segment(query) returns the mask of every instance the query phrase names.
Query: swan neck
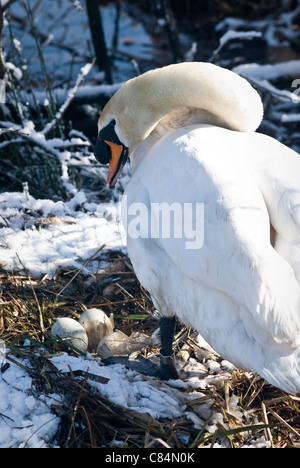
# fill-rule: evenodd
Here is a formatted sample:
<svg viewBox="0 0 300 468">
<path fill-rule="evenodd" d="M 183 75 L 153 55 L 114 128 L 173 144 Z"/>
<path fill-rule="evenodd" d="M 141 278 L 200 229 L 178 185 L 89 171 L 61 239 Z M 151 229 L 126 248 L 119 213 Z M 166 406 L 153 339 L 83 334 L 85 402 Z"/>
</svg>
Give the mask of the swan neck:
<svg viewBox="0 0 300 468">
<path fill-rule="evenodd" d="M 200 119 L 199 123 L 206 123 L 213 124 L 237 131 L 255 131 L 262 119 L 263 109 L 260 96 L 245 79 L 230 71 L 212 64 L 196 62 L 188 62 L 169 66 L 147 72 L 125 83 L 109 102 L 107 112 L 116 119 L 120 138 L 131 151 L 143 140 L 147 138 L 163 117 L 183 108 L 195 108 L 199 110 Z"/>
</svg>

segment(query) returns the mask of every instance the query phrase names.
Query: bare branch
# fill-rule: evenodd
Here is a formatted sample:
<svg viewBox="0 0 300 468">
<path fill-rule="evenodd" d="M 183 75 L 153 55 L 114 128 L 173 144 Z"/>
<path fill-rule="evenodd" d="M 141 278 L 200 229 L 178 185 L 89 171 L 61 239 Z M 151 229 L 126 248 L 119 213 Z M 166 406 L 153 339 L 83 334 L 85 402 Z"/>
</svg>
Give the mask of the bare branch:
<svg viewBox="0 0 300 468">
<path fill-rule="evenodd" d="M 15 0 L 7 0 L 7 2 L 3 5 L 0 0 L 0 79 L 3 79 L 5 75 L 6 71 L 6 69 L 2 51 L 2 38 L 4 27 L 4 13 Z"/>
<path fill-rule="evenodd" d="M 177 29 L 177 23 L 171 7 L 171 4 L 169 0 L 160 0 L 159 4 L 162 11 L 163 16 L 166 22 L 166 26 L 173 55 L 174 61 L 175 63 L 183 61 L 184 58 L 182 53 L 179 39 L 179 35 Z"/>
<path fill-rule="evenodd" d="M 81 70 L 81 74 L 78 77 L 75 86 L 69 91 L 68 96 L 66 100 L 62 105 L 51 122 L 49 122 L 41 133 L 45 135 L 46 135 L 54 128 L 57 123 L 62 117 L 70 105 L 74 98 L 78 90 L 85 78 L 89 73 L 94 65 L 95 61 L 95 59 L 91 64 L 87 65 Z"/>
<path fill-rule="evenodd" d="M 87 11 L 91 33 L 92 38 L 96 57 L 97 64 L 100 70 L 104 70 L 107 83 L 111 84 L 113 81 L 112 77 L 110 60 L 108 56 L 104 33 L 101 13 L 98 0 L 86 0 Z"/>
<path fill-rule="evenodd" d="M 2 50 L 2 37 L 4 26 L 4 9 L 1 5 L 1 2 L 0 4 L 0 79 L 3 79 L 5 75 L 6 71 L 6 66 L 5 68 L 4 62 Z"/>
<path fill-rule="evenodd" d="M 14 3 L 15 0 L 7 0 L 7 2 L 3 5 L 2 6 L 2 10 L 5 11 L 10 7 L 12 3 Z"/>
</svg>

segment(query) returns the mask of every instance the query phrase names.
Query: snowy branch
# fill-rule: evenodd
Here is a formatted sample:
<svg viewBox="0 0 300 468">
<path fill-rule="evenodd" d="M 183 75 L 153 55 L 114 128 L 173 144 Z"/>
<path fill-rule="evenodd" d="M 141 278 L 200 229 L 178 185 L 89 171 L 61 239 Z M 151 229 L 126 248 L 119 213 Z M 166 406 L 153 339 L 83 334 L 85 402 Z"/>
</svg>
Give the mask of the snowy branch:
<svg viewBox="0 0 300 468">
<path fill-rule="evenodd" d="M 90 72 L 95 63 L 95 59 L 91 64 L 88 64 L 81 69 L 81 73 L 78 77 L 75 86 L 69 91 L 68 96 L 66 100 L 60 108 L 52 121 L 48 123 L 41 133 L 44 135 L 46 135 L 54 128 L 57 123 L 62 117 L 70 105 L 74 98 L 79 88 L 86 77 Z"/>
<path fill-rule="evenodd" d="M 280 90 L 270 83 L 273 78 L 273 80 L 284 77 L 300 75 L 300 61 L 296 60 L 284 62 L 276 64 L 261 65 L 257 64 L 247 64 L 238 66 L 233 69 L 234 72 L 244 77 L 257 88 L 272 95 L 273 96 L 283 102 L 291 101 L 296 104 L 300 102 L 300 98 L 296 93 L 285 90 Z"/>
<path fill-rule="evenodd" d="M 25 141 L 34 146 L 36 146 L 42 149 L 46 152 L 52 154 L 50 155 L 54 156 L 60 160 L 60 153 L 45 141 L 43 141 L 41 137 L 40 139 L 41 134 L 35 134 L 31 135 L 23 132 L 15 131 L 19 138 L 18 139 L 11 142 L 16 143 L 20 143 L 25 140 Z M 7 128 L 6 132 L 12 132 L 12 130 Z M 1 133 L 2 134 L 6 133 L 4 129 Z M 3 146 L 5 142 L 4 141 Z"/>
<path fill-rule="evenodd" d="M 208 61 L 208 62 L 212 62 L 219 53 L 227 44 L 233 40 L 251 40 L 254 38 L 258 38 L 262 37 L 262 33 L 257 31 L 239 31 L 229 30 L 220 38 L 219 42 L 219 46 L 217 47 Z"/>
<path fill-rule="evenodd" d="M 0 5 L 2 9 L 2 11 L 6 11 L 9 7 L 15 0 L 1 0 L 1 5 Z"/>
</svg>

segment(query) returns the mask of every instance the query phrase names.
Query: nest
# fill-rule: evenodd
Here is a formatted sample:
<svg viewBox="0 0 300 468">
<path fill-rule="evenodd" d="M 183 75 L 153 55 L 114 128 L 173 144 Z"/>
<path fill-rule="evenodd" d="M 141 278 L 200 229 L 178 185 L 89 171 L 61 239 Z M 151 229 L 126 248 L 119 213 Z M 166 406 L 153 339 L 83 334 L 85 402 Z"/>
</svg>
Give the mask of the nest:
<svg viewBox="0 0 300 468">
<path fill-rule="evenodd" d="M 23 366 L 33 379 L 34 391 L 37 395 L 55 394 L 61 396 L 50 408 L 61 420 L 55 439 L 58 446 L 71 448 L 122 447 L 126 448 L 165 447 L 178 448 L 212 446 L 233 447 L 256 446 L 258 440 L 266 447 L 300 447 L 300 399 L 289 396 L 273 387 L 257 376 L 235 370 L 229 375 L 214 373 L 207 364 L 205 354 L 195 340 L 193 331 L 178 324 L 176 339 L 176 351 L 178 363 L 186 372 L 198 365 L 205 366 L 212 383 L 201 391 L 201 398 L 189 399 L 194 391 L 193 387 L 181 391 L 187 407 L 186 415 L 172 420 L 155 419 L 146 413 L 140 413 L 116 404 L 105 397 L 93 386 L 93 380 L 101 378 L 86 372 L 61 372 L 53 363 L 51 357 L 61 350 L 77 356 L 77 351 L 50 337 L 50 329 L 57 317 L 67 317 L 78 318 L 85 309 L 93 307 L 102 308 L 107 314 L 114 313 L 116 328 L 129 335 L 138 331 L 149 336 L 158 328 L 158 321 L 150 298 L 137 281 L 128 258 L 121 253 L 100 251 L 99 256 L 106 261 L 106 268 L 97 275 L 87 277 L 78 272 L 61 270 L 52 278 L 33 279 L 26 272 L 12 273 L 1 270 L 1 286 L 0 337 L 10 349 L 6 366 L 12 363 Z M 141 351 L 144 356 L 157 357 L 159 349 L 154 346 L 147 346 Z M 204 421 L 201 428 L 195 424 L 195 419 Z M 0 371 L 5 375 L 5 365 Z M 157 385 L 169 385 L 158 381 Z"/>
</svg>

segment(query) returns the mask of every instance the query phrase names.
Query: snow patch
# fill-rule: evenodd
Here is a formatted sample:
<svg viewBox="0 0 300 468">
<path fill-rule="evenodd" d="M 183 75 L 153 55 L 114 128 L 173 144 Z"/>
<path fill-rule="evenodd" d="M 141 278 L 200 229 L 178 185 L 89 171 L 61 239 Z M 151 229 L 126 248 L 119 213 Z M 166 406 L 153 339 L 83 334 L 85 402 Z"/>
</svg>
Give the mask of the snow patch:
<svg viewBox="0 0 300 468">
<path fill-rule="evenodd" d="M 26 269 L 33 277 L 40 277 L 47 273 L 50 279 L 59 268 L 63 267 L 79 269 L 104 243 L 106 249 L 114 249 L 126 252 L 126 237 L 119 213 L 119 203 L 88 203 L 84 191 L 78 191 L 70 202 L 36 199 L 23 193 L 0 193 L 0 256 L 2 266 L 9 270 L 21 270 Z M 101 269 L 101 262 L 90 262 L 82 272 L 87 274 L 96 273 Z"/>
</svg>

